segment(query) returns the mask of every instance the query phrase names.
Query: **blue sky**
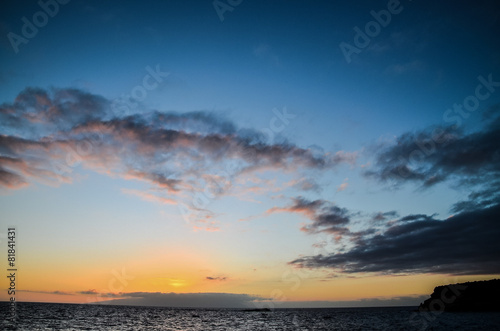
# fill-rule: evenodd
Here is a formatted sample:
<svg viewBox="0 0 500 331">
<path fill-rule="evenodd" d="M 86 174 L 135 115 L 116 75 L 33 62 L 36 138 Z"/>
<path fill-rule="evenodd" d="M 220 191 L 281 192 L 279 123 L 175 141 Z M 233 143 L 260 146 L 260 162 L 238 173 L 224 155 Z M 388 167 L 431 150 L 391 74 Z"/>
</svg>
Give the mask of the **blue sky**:
<svg viewBox="0 0 500 331">
<path fill-rule="evenodd" d="M 293 301 L 336 301 L 361 299 L 360 295 L 318 295 L 332 277 L 385 277 L 389 275 L 422 276 L 421 287 L 410 285 L 390 296 L 420 295 L 449 277 L 491 277 L 499 272 L 481 249 L 474 253 L 485 257 L 481 268 L 475 270 L 455 253 L 435 262 L 443 269 L 432 270 L 433 259 L 422 252 L 415 253 L 415 267 L 395 263 L 369 267 L 361 251 L 384 257 L 380 248 L 389 243 L 397 250 L 400 231 L 408 231 L 409 240 L 419 242 L 421 234 L 454 221 L 467 223 L 474 215 L 483 215 L 486 228 L 498 204 L 498 145 L 497 141 L 500 69 L 499 18 L 494 1 L 421 3 L 417 1 L 359 1 L 341 4 L 325 1 L 233 1 L 230 10 L 219 14 L 212 1 L 176 1 L 106 2 L 74 0 L 57 4 L 57 10 L 27 43 L 12 43 L 13 34 L 23 38 L 23 16 L 31 23 L 42 9 L 37 2 L 7 1 L 0 15 L 0 88 L 1 226 L 16 225 L 25 239 L 26 269 L 34 273 L 44 269 L 36 260 L 43 255 L 54 264 L 80 257 L 81 266 L 70 264 L 64 273 L 69 279 L 76 273 L 88 282 L 82 289 L 69 280 L 64 285 L 27 283 L 30 291 L 104 292 L 110 292 L 99 275 L 107 264 L 136 271 L 136 280 L 127 291 L 144 292 L 159 291 L 244 293 L 266 298 L 288 268 L 313 270 L 299 291 L 287 295 Z M 356 31 L 376 22 L 372 12 L 392 11 L 390 22 L 369 37 L 369 44 L 347 59 L 340 46 L 343 42 L 355 46 Z M 185 279 L 186 288 L 154 287 L 148 278 Z M 151 251 L 181 251 L 178 257 L 161 255 L 142 266 L 139 262 Z M 199 281 L 199 269 L 225 280 L 212 287 Z M 322 260 L 313 248 L 328 241 L 328 260 Z M 181 272 L 183 253 L 200 268 Z M 453 111 L 467 100 L 478 101 L 474 111 Z M 152 266 L 160 260 L 175 261 L 175 268 L 158 270 Z M 430 141 L 436 128 L 445 133 L 440 143 Z M 465 250 L 479 241 L 491 239 L 478 237 L 462 244 Z M 53 171 L 56 162 L 67 165 L 64 172 Z M 142 100 L 123 102 L 133 93 Z M 368 298 L 384 296 L 382 292 L 372 291 Z M 95 261 L 95 252 L 106 252 Z M 257 277 L 253 269 L 264 270 Z"/>
</svg>

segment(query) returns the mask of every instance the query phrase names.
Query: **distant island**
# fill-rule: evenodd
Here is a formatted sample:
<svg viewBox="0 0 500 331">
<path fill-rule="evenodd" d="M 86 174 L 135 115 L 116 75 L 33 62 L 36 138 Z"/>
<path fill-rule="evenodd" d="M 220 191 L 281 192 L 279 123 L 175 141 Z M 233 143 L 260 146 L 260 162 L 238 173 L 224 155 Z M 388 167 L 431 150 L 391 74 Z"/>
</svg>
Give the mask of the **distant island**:
<svg viewBox="0 0 500 331">
<path fill-rule="evenodd" d="M 435 311 L 458 312 L 465 312 L 500 311 L 500 279 L 493 279 L 495 280 L 470 282 L 446 285 L 436 287 L 430 298 L 421 303 L 418 309 L 419 312 Z"/>
</svg>

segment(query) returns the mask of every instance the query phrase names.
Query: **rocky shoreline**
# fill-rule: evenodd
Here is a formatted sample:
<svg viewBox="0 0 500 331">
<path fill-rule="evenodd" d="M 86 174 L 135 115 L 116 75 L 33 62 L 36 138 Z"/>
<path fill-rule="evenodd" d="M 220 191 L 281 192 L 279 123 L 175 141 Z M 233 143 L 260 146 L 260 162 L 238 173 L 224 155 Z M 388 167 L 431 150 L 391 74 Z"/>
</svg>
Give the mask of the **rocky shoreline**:
<svg viewBox="0 0 500 331">
<path fill-rule="evenodd" d="M 495 280 L 470 282 L 453 284 L 436 287 L 430 297 L 430 298 L 421 303 L 418 309 L 419 312 L 435 311 L 458 312 L 500 311 L 500 279 L 493 279 Z"/>
</svg>

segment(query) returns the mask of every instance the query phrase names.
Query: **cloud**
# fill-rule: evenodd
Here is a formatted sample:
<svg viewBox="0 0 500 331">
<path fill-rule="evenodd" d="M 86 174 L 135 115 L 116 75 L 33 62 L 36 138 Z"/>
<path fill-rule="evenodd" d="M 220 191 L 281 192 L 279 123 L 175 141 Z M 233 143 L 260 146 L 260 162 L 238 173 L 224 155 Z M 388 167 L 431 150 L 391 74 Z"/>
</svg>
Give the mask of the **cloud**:
<svg viewBox="0 0 500 331">
<path fill-rule="evenodd" d="M 391 218 L 397 217 L 398 215 L 399 214 L 395 211 L 390 211 L 388 212 L 381 212 L 375 213 L 372 217 L 372 221 L 377 223 L 380 222 L 384 222 Z"/>
<path fill-rule="evenodd" d="M 314 169 L 330 169 L 340 164 L 356 162 L 356 154 L 343 151 L 317 153 L 290 143 L 267 143 L 262 133 L 251 129 L 241 129 L 225 117 L 211 112 L 197 111 L 184 113 L 153 111 L 130 115 L 121 113 L 112 107 L 112 102 L 100 96 L 74 89 L 58 89 L 46 90 L 35 88 L 25 88 L 12 103 L 5 103 L 0 106 L 0 187 L 6 189 L 18 189 L 29 185 L 34 181 L 54 184 L 71 182 L 73 170 L 79 166 L 111 176 L 148 183 L 152 188 L 143 194 L 129 189 L 123 192 L 138 195 L 145 200 L 166 203 L 175 203 L 182 199 L 192 213 L 201 207 L 194 205 L 195 195 L 208 190 L 211 196 L 227 195 L 231 181 L 265 171 L 280 171 L 284 173 L 295 174 Z M 315 183 L 305 181 L 300 185 L 306 190 L 315 188 Z"/>
<path fill-rule="evenodd" d="M 225 281 L 229 279 L 226 277 L 219 277 L 221 276 L 215 277 L 207 276 L 206 279 L 210 281 Z"/>
<path fill-rule="evenodd" d="M 299 189 L 303 191 L 310 191 L 319 192 L 321 191 L 321 187 L 314 179 L 310 178 L 301 178 L 299 179 L 291 180 L 290 182 L 286 184 L 286 186 L 290 186 L 294 188 Z"/>
<path fill-rule="evenodd" d="M 270 299 L 246 294 L 216 293 L 185 293 L 137 292 L 109 293 L 99 292 L 93 289 L 75 292 L 49 291 L 18 290 L 20 292 L 41 293 L 45 294 L 68 295 L 82 294 L 94 296 L 100 300 L 95 303 L 109 305 L 127 305 L 168 307 L 185 308 L 233 308 L 233 309 L 266 307 Z M 428 298 L 428 294 L 422 295 L 415 295 L 395 297 L 367 298 L 358 300 L 344 301 L 273 301 L 273 305 L 282 308 L 311 308 L 344 307 L 370 307 L 393 306 L 418 306 L 418 304 Z M 106 298 L 114 298 L 110 300 L 103 300 Z M 217 281 L 220 277 L 213 277 Z"/>
<path fill-rule="evenodd" d="M 137 196 L 146 201 L 151 201 L 158 202 L 164 204 L 176 204 L 175 200 L 163 197 L 149 193 L 143 191 L 130 189 L 122 189 L 123 194 L 124 193 L 129 194 Z"/>
<path fill-rule="evenodd" d="M 195 232 L 198 231 L 215 232 L 216 232 L 220 231 L 220 227 L 214 226 L 216 223 L 213 221 L 212 221 L 209 226 L 197 226 L 195 225 L 192 227 Z"/>
<path fill-rule="evenodd" d="M 29 179 L 33 178 L 46 183 L 52 181 L 69 182 L 72 180 L 67 176 L 58 171 L 60 168 L 53 163 L 55 153 L 63 151 L 64 145 L 57 141 L 53 143 L 49 143 L 45 141 L 33 141 L 12 136 L 0 135 L 0 183 L 3 187 L 11 189 L 16 189 L 29 185 Z"/>
<path fill-rule="evenodd" d="M 27 186 L 27 182 L 24 179 L 24 178 L 17 174 L 2 168 L 0 168 L 0 185 L 11 189 L 20 188 L 26 186 Z"/>
<path fill-rule="evenodd" d="M 292 204 L 285 207 L 273 207 L 265 213 L 270 214 L 280 212 L 299 213 L 309 218 L 313 223 L 304 226 L 301 230 L 310 233 L 318 233 L 323 232 L 335 234 L 338 240 L 344 235 L 351 233 L 347 227 L 350 222 L 350 214 L 347 209 L 338 207 L 331 203 L 323 200 L 315 200 L 311 201 L 301 197 L 292 199 Z"/>
<path fill-rule="evenodd" d="M 79 294 L 92 295 L 100 293 L 98 291 L 94 289 L 89 289 L 91 290 L 81 291 L 78 292 Z"/>
<path fill-rule="evenodd" d="M 122 299 L 118 299 L 102 302 L 107 304 L 120 305 L 156 306 L 171 307 L 194 308 L 248 308 L 253 307 L 253 300 L 263 300 L 259 297 L 246 294 L 218 293 L 182 293 L 140 292 L 132 292 L 130 293 L 121 293 Z"/>
<path fill-rule="evenodd" d="M 473 191 L 468 195 L 467 200 L 457 202 L 452 206 L 451 211 L 454 212 L 461 212 L 485 208 L 500 204 L 500 180 L 494 180 L 485 185 L 477 191 Z"/>
<path fill-rule="evenodd" d="M 366 235 L 355 241 L 355 245 L 346 251 L 338 252 L 325 255 L 306 256 L 294 260 L 288 263 L 300 267 L 315 268 L 330 268 L 337 272 L 349 274 L 360 273 L 401 274 L 427 273 L 465 275 L 500 274 L 500 266 L 497 261 L 500 254 L 500 228 L 497 223 L 500 218 L 500 203 L 492 207 L 463 212 L 444 220 L 438 220 L 432 215 L 410 215 L 400 218 L 389 226 L 383 233 L 370 236 Z"/>
<path fill-rule="evenodd" d="M 500 118 L 497 105 L 483 112 L 483 126 L 481 130 L 473 131 L 467 133 L 456 127 L 432 127 L 413 133 L 406 133 L 396 138 L 396 143 L 377 150 L 375 167 L 363 172 L 367 177 L 374 178 L 383 183 L 392 183 L 396 188 L 406 183 L 415 183 L 422 189 L 426 189 L 446 181 L 450 183 L 455 187 L 470 192 L 466 198 L 453 204 L 449 210 L 456 215 L 452 218 L 464 217 L 468 212 L 479 215 L 481 211 L 498 206 L 500 202 L 500 150 Z M 431 219 L 435 216 L 413 215 L 401 219 L 401 221 L 425 221 Z"/>
<path fill-rule="evenodd" d="M 75 89 L 55 89 L 50 93 L 42 89 L 28 87 L 17 96 L 13 104 L 7 104 L 5 103 L 0 106 L 0 120 L 2 129 L 5 129 L 8 134 L 14 134 L 18 136 L 27 136 L 31 138 L 41 137 L 50 133 L 55 130 L 60 131 L 69 130 L 76 124 L 104 118 L 109 115 L 109 101 L 99 96 L 91 94 Z"/>
<path fill-rule="evenodd" d="M 396 210 L 369 214 L 350 211 L 322 200 L 309 201 L 301 198 L 295 200 L 292 205 L 282 208 L 275 208 L 267 212 L 296 212 L 306 216 L 313 222 L 302 229 L 311 233 L 324 232 L 347 238 L 332 250 L 309 256 L 302 256 L 288 263 L 299 267 L 312 268 L 326 268 L 338 273 L 351 274 L 407 274 L 426 273 L 464 275 L 499 274 L 500 270 L 497 260 L 500 253 L 500 229 L 497 225 L 500 214 L 500 118 L 488 110 L 483 130 L 466 133 L 456 128 L 431 127 L 416 133 L 407 133 L 396 138 L 396 144 L 377 149 L 375 167 L 365 171 L 366 176 L 398 186 L 409 182 L 418 184 L 421 189 L 428 188 L 445 181 L 451 182 L 455 188 L 468 190 L 468 197 L 452 205 L 451 210 L 454 214 L 446 219 L 438 219 L 436 214 L 430 215 L 419 213 L 400 216 Z"/>
<path fill-rule="evenodd" d="M 345 178 L 343 182 L 343 183 L 338 186 L 337 191 L 338 192 L 344 191 L 348 187 L 349 183 L 348 182 L 348 178 Z"/>
<path fill-rule="evenodd" d="M 77 294 L 90 295 L 95 296 L 98 298 L 103 298 L 101 297 L 108 298 L 120 298 L 124 295 L 122 293 L 102 292 L 100 292 L 94 289 L 88 289 L 90 290 L 79 291 L 75 293 Z"/>
<path fill-rule="evenodd" d="M 498 116 L 486 118 L 486 122 L 482 130 L 468 133 L 453 127 L 431 127 L 415 133 L 406 133 L 398 137 L 395 144 L 378 150 L 376 157 L 376 165 L 373 169 L 367 170 L 363 173 L 369 177 L 374 178 L 382 182 L 391 182 L 396 185 L 411 182 L 417 183 L 423 188 L 430 187 L 446 180 L 452 180 L 467 185 L 486 183 L 496 180 L 500 174 L 500 120 Z"/>
<path fill-rule="evenodd" d="M 63 291 L 57 291 L 59 290 L 51 291 L 45 291 L 27 290 L 17 290 L 15 291 L 22 292 L 37 293 L 48 294 L 65 295 L 74 295 L 74 293 Z"/>
</svg>

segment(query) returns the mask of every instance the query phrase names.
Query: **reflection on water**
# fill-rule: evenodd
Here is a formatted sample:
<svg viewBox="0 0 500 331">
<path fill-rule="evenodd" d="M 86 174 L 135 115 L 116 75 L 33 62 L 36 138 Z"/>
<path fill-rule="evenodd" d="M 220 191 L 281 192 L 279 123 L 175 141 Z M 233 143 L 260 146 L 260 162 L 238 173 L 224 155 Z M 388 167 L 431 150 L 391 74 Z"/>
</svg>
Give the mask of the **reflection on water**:
<svg viewBox="0 0 500 331">
<path fill-rule="evenodd" d="M 443 313 L 427 324 L 412 317 L 414 307 L 364 308 L 300 309 L 279 309 L 269 312 L 203 309 L 190 309 L 96 305 L 46 304 L 28 303 L 18 303 L 17 308 L 18 317 L 17 330 L 172 330 L 319 330 L 423 330 L 424 324 L 427 330 L 500 330 L 500 313 Z M 1 303 L 0 308 L 0 315 L 6 316 L 8 308 L 7 303 Z M 16 329 L 3 319 L 0 329 Z"/>
</svg>

